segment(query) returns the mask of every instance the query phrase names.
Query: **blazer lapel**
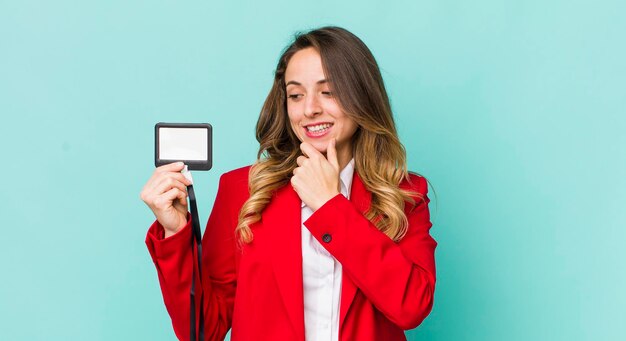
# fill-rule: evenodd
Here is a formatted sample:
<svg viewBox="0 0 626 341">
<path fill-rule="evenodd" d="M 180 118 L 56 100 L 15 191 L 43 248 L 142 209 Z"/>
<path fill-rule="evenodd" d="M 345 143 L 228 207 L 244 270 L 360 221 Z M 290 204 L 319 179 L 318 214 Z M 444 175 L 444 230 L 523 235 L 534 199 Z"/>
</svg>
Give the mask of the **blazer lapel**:
<svg viewBox="0 0 626 341">
<path fill-rule="evenodd" d="M 358 210 L 364 214 L 369 209 L 371 202 L 371 194 L 367 191 L 358 174 L 355 169 L 353 177 L 352 188 L 351 186 L 350 200 Z M 344 270 L 342 273 L 342 287 L 340 309 L 340 330 L 349 309 L 354 299 L 357 289 L 356 285 L 354 283 L 348 276 Z"/>
<path fill-rule="evenodd" d="M 283 302 L 299 340 L 304 340 L 305 336 L 304 325 L 304 310 L 302 262 L 301 227 L 301 200 L 290 183 L 278 190 L 262 215 L 262 225 L 270 230 L 269 236 L 273 242 L 271 251 L 273 267 Z"/>
<path fill-rule="evenodd" d="M 291 322 L 300 340 L 304 340 L 305 336 L 304 323 L 304 310 L 302 260 L 301 227 L 301 200 L 291 185 L 287 184 L 278 191 L 262 215 L 262 224 L 271 231 L 272 248 L 271 250 L 274 270 L 280 293 Z M 370 206 L 371 196 L 364 186 L 355 169 L 351 190 L 350 200 L 360 212 L 365 213 Z M 344 270 L 342 274 L 342 287 L 340 309 L 340 326 L 342 325 L 355 296 L 357 288 Z"/>
</svg>

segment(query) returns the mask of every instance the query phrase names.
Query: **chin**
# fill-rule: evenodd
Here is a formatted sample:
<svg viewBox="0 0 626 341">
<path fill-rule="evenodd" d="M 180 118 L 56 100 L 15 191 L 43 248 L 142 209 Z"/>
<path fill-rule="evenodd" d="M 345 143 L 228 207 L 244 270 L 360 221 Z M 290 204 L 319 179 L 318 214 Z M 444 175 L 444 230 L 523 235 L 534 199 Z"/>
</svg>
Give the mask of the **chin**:
<svg viewBox="0 0 626 341">
<path fill-rule="evenodd" d="M 321 153 L 326 153 L 327 151 L 327 144 L 322 143 L 318 142 L 319 143 L 312 143 L 312 144 L 315 148 L 317 150 Z"/>
<path fill-rule="evenodd" d="M 300 138 L 300 141 L 305 142 L 311 145 L 319 152 L 323 154 L 326 154 L 328 145 L 330 138 L 318 139 L 312 139 L 308 137 L 304 136 Z"/>
</svg>

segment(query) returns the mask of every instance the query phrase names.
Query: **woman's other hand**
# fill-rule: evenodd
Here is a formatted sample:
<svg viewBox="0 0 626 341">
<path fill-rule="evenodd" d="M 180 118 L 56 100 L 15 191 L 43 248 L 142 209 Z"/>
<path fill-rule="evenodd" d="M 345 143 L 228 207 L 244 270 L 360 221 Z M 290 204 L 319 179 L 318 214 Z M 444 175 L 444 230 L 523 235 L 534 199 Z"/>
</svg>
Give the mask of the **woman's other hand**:
<svg viewBox="0 0 626 341">
<path fill-rule="evenodd" d="M 340 193 L 339 180 L 339 167 L 335 145 L 335 139 L 332 139 L 328 144 L 326 157 L 310 144 L 305 142 L 301 143 L 300 147 L 304 155 L 297 158 L 298 167 L 294 169 L 291 184 L 303 202 L 314 211 L 315 211 L 333 197 Z"/>
<path fill-rule="evenodd" d="M 140 195 L 141 199 L 146 203 L 165 230 L 165 237 L 168 237 L 176 233 L 185 226 L 187 219 L 187 186 L 192 183 L 180 172 L 184 166 L 183 162 L 178 162 L 161 166 L 156 168 L 152 176 L 145 185 Z"/>
</svg>

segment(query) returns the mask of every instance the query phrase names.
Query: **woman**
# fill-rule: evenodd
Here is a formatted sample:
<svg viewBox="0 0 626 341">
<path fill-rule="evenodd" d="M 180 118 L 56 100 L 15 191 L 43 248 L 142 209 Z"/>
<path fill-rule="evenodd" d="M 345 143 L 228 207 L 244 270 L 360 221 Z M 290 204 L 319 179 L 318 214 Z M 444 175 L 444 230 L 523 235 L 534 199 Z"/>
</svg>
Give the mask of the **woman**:
<svg viewBox="0 0 626 341">
<path fill-rule="evenodd" d="M 342 28 L 324 27 L 297 36 L 280 57 L 273 85 L 261 111 L 256 130 L 260 146 L 257 163 L 221 175 L 217 196 L 202 241 L 202 280 L 196 276 L 196 307 L 202 307 L 205 340 L 222 340 L 232 326 L 231 340 L 405 340 L 404 330 L 416 328 L 432 309 L 435 281 L 434 251 L 436 243 L 429 234 L 430 226 L 426 180 L 407 171 L 405 151 L 398 139 L 386 91 L 375 59 L 360 39 Z M 195 257 L 189 247 L 192 236 L 190 218 L 187 212 L 186 187 L 189 183 L 180 173 L 182 163 L 158 167 L 140 195 L 158 219 L 149 229 L 146 242 L 156 266 L 166 307 L 171 317 L 176 335 L 181 339 L 190 338 L 189 291 Z"/>
</svg>

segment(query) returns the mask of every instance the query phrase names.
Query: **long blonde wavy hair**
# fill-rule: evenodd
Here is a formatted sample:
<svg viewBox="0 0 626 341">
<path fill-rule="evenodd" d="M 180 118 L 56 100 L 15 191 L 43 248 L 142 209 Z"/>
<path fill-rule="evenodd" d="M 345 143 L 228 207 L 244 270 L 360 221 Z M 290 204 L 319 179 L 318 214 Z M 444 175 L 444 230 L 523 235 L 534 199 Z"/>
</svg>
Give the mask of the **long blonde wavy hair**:
<svg viewBox="0 0 626 341">
<path fill-rule="evenodd" d="M 261 214 L 278 189 L 288 184 L 293 171 L 297 166 L 296 159 L 301 153 L 299 146 L 301 142 L 290 127 L 286 103 L 285 71 L 291 57 L 300 50 L 312 47 L 320 54 L 325 75 L 328 80 L 335 98 L 345 114 L 356 122 L 358 127 L 352 139 L 353 156 L 355 160 L 355 168 L 365 187 L 371 194 L 371 205 L 365 216 L 381 231 L 394 241 L 398 241 L 406 234 L 408 223 L 404 210 L 406 202 L 415 207 L 414 197 L 421 198 L 420 194 L 398 188 L 402 180 L 410 180 L 406 162 L 406 152 L 398 137 L 388 97 L 379 68 L 372 53 L 360 39 L 345 29 L 337 27 L 324 27 L 304 33 L 297 34 L 293 42 L 285 48 L 278 62 L 272 87 L 262 107 L 256 127 L 256 137 L 260 144 L 256 162 L 250 169 L 248 185 L 250 196 L 240 210 L 236 232 L 241 243 L 250 243 L 253 239 L 252 225 L 261 220 Z"/>
</svg>

